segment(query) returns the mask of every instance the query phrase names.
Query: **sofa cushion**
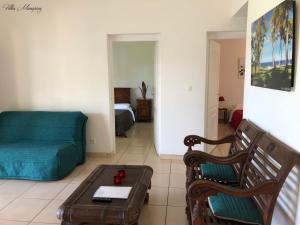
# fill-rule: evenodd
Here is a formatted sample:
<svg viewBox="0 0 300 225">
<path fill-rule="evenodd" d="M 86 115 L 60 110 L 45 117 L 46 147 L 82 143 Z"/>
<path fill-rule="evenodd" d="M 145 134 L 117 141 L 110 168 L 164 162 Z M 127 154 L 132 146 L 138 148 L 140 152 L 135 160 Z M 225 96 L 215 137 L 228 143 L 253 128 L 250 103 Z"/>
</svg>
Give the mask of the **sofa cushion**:
<svg viewBox="0 0 300 225">
<path fill-rule="evenodd" d="M 239 197 L 231 196 L 220 193 L 218 195 L 214 196 L 210 196 L 208 199 L 209 205 L 215 217 L 216 217 L 227 220 L 231 220 L 248 224 L 255 224 L 262 225 L 263 221 L 261 215 L 255 205 L 250 198 Z"/>
<path fill-rule="evenodd" d="M 21 142 L 25 141 L 42 142 L 49 142 L 57 143 L 55 142 L 74 144 L 82 151 L 78 152 L 81 156 L 80 163 L 83 163 L 85 159 L 85 146 L 86 142 L 85 137 L 85 125 L 87 118 L 85 115 L 80 112 L 47 112 L 37 111 L 33 112 L 25 111 L 16 112 L 15 110 L 10 112 L 4 112 L 0 113 L 0 142 Z"/>
<path fill-rule="evenodd" d="M 42 180 L 57 180 L 62 178 L 69 174 L 78 163 L 78 159 L 80 156 L 79 151 L 74 144 L 41 142 L 29 142 L 24 141 L 22 142 L 4 143 L 0 143 L 0 178 L 11 179 L 19 179 Z"/>
<path fill-rule="evenodd" d="M 208 179 L 219 181 L 226 183 L 235 183 L 238 181 L 237 176 L 232 166 L 230 165 L 225 165 L 210 163 L 208 161 L 208 163 L 200 165 L 201 171 L 203 178 Z"/>
</svg>

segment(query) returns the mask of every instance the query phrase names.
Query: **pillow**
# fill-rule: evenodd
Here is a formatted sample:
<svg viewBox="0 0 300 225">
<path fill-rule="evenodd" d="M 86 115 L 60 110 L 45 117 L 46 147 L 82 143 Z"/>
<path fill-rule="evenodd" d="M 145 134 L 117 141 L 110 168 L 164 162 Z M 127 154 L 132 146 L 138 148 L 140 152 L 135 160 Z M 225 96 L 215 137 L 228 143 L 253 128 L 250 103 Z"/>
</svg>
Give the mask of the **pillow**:
<svg viewBox="0 0 300 225">
<path fill-rule="evenodd" d="M 262 217 L 251 198 L 239 197 L 231 196 L 220 193 L 215 196 L 211 196 L 208 198 L 209 206 L 213 213 L 215 217 L 226 220 L 230 220 L 244 223 L 249 224 L 262 225 L 263 223 Z"/>
<path fill-rule="evenodd" d="M 128 103 L 118 103 L 116 104 L 115 104 L 114 108 L 117 109 L 121 109 L 119 110 L 123 109 L 127 109 L 131 108 L 130 104 Z"/>
</svg>

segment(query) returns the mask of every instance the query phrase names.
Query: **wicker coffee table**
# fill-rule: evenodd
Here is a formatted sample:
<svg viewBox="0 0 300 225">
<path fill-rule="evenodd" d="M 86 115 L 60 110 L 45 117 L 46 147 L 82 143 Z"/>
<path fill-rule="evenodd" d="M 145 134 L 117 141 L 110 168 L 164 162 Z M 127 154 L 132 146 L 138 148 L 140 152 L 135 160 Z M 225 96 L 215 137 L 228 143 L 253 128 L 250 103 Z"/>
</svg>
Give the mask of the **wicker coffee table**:
<svg viewBox="0 0 300 225">
<path fill-rule="evenodd" d="M 57 211 L 57 217 L 62 221 L 61 225 L 97 225 L 112 224 L 137 225 L 140 213 L 144 203 L 148 201 L 149 195 L 147 192 L 151 185 L 151 179 L 153 172 L 152 168 L 148 166 L 139 166 L 103 165 L 95 169 L 70 196 Z M 96 202 L 92 202 L 92 197 L 99 186 L 114 186 L 113 176 L 117 174 L 119 169 L 124 169 L 127 177 L 123 178 L 121 186 L 133 186 L 129 196 L 127 200 L 113 199 L 110 203 Z"/>
</svg>

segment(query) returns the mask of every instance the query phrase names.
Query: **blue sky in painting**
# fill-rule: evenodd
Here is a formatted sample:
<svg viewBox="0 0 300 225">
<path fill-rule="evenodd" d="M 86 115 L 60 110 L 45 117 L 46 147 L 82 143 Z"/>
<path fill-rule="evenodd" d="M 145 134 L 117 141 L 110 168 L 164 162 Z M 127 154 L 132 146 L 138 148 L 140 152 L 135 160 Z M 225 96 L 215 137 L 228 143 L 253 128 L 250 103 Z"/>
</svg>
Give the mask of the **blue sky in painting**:
<svg viewBox="0 0 300 225">
<path fill-rule="evenodd" d="M 266 37 L 264 43 L 261 61 L 261 63 L 268 63 L 272 62 L 272 49 L 271 34 L 270 23 L 270 19 L 272 15 L 272 11 L 271 11 L 266 14 L 265 15 L 266 22 L 267 26 L 267 30 Z M 277 62 L 281 60 L 285 61 L 285 45 L 278 39 L 275 43 L 275 61 Z M 288 46 L 289 52 L 289 60 L 293 59 L 292 58 L 292 54 L 291 56 L 292 50 L 292 44 L 291 42 Z M 252 35 L 255 35 L 255 27 L 256 23 L 255 21 L 252 25 Z M 293 14 L 293 11 L 289 11 L 289 18 L 292 18 Z M 280 45 L 282 45 L 282 51 L 280 51 L 281 47 Z M 282 58 L 281 56 L 282 53 Z"/>
</svg>

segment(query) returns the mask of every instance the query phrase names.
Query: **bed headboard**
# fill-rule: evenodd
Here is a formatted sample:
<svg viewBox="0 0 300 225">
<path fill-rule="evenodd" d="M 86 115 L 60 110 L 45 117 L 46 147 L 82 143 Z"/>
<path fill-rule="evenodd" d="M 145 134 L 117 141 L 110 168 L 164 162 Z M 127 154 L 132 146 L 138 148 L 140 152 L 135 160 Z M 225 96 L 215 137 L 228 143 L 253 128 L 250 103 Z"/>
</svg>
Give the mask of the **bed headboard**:
<svg viewBox="0 0 300 225">
<path fill-rule="evenodd" d="M 114 93 L 115 103 L 130 103 L 130 88 L 114 88 Z"/>
</svg>

